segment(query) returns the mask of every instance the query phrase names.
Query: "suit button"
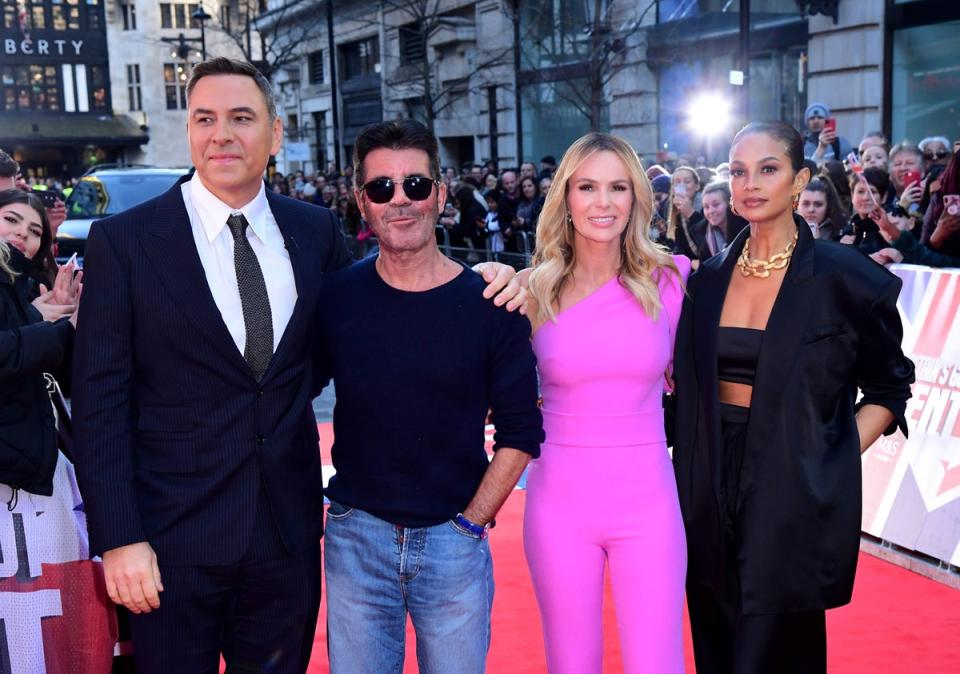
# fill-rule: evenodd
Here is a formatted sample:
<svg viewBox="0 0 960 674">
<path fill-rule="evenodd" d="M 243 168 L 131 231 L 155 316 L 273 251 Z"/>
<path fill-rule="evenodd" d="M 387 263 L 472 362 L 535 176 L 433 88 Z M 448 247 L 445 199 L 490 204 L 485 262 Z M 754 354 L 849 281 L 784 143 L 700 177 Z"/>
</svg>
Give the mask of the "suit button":
<svg viewBox="0 0 960 674">
<path fill-rule="evenodd" d="M 265 439 L 263 435 L 258 435 L 256 439 L 256 445 L 261 446 L 265 444 Z"/>
<path fill-rule="evenodd" d="M 257 391 L 257 397 L 261 397 L 264 395 L 264 391 L 261 389 Z"/>
</svg>

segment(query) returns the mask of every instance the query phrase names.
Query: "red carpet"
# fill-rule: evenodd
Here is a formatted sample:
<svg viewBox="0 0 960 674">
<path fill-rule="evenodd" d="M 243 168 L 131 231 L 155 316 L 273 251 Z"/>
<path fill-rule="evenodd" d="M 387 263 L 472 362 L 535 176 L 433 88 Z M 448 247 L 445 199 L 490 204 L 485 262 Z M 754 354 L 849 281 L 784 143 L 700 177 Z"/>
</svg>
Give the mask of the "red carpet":
<svg viewBox="0 0 960 674">
<path fill-rule="evenodd" d="M 829 671 L 833 674 L 955 674 L 960 668 L 960 592 L 866 554 L 862 554 L 852 605 L 828 612 Z M 496 581 L 496 593 L 493 615 L 493 641 L 488 662 L 490 674 L 532 674 L 546 671 L 537 610 L 522 550 L 521 526 L 525 492 L 515 491 L 498 517 L 498 525 L 491 535 Z M 604 616 L 605 642 L 605 673 L 621 672 L 614 614 L 609 596 Z M 323 606 L 309 674 L 326 673 L 325 610 Z M 408 623 L 406 673 L 417 672 L 411 628 Z M 686 637 L 687 672 L 694 672 L 688 631 Z"/>
<path fill-rule="evenodd" d="M 829 668 L 830 674 L 954 674 L 960 671 L 960 592 L 866 554 L 861 554 L 853 601 L 849 606 L 827 612 Z M 540 674 L 546 671 L 538 614 L 523 552 L 521 533 L 525 491 L 518 490 L 513 493 L 498 517 L 498 524 L 490 539 L 494 559 L 496 590 L 493 613 L 493 640 L 487 665 L 490 674 Z M 612 601 L 608 595 L 604 617 L 605 643 L 604 672 L 611 674 L 622 671 Z M 316 635 L 309 674 L 327 674 L 324 602 Z M 417 672 L 412 631 L 408 622 L 405 674 Z M 331 424 L 320 424 L 323 463 L 330 463 L 329 449 L 332 439 Z M 689 631 L 687 627 L 685 637 L 687 672 L 694 673 Z"/>
</svg>

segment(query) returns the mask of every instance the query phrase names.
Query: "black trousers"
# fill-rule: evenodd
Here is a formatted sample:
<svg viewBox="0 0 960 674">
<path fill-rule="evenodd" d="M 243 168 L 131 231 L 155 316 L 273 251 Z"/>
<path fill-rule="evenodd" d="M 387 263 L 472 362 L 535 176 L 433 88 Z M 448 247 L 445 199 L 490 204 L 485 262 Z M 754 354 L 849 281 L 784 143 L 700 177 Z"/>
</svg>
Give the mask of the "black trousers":
<svg viewBox="0 0 960 674">
<path fill-rule="evenodd" d="M 160 596 L 160 608 L 145 614 L 130 614 L 137 674 L 217 674 L 221 652 L 227 665 L 226 674 L 251 673 L 302 674 L 308 666 L 320 605 L 320 544 L 305 554 L 291 555 L 285 550 L 263 493 L 259 497 L 250 548 L 241 560 L 231 565 L 192 567 L 165 566 L 161 557 L 159 563 L 164 589 Z"/>
<path fill-rule="evenodd" d="M 725 549 L 717 552 L 724 556 L 725 582 L 723 589 L 717 590 L 693 583 L 687 585 L 687 596 L 697 674 L 826 674 L 826 645 L 825 614 L 823 610 L 753 615 L 744 615 L 740 598 L 740 587 L 736 549 L 736 502 L 748 420 L 748 409 L 721 405 L 722 428 L 724 451 L 724 477 L 721 491 L 726 508 Z"/>
</svg>

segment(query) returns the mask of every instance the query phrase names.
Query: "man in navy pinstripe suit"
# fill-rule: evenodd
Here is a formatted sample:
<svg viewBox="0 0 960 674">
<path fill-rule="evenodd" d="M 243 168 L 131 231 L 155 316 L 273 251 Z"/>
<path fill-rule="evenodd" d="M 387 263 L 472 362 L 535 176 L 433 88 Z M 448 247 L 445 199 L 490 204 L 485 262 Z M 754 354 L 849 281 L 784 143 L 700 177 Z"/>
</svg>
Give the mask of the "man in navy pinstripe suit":
<svg viewBox="0 0 960 674">
<path fill-rule="evenodd" d="M 306 351 L 313 306 L 322 273 L 350 263 L 336 220 L 328 210 L 265 192 L 262 176 L 270 155 L 280 149 L 281 128 L 269 83 L 249 64 L 215 58 L 196 67 L 189 83 L 188 135 L 195 172 L 160 197 L 93 225 L 86 252 L 84 316 L 76 337 L 74 407 L 78 475 L 89 520 L 92 550 L 102 556 L 109 597 L 130 609 L 136 662 L 139 672 L 216 672 L 222 651 L 231 671 L 300 672 L 309 660 L 320 597 L 319 541 L 322 530 L 322 481 Z"/>
</svg>

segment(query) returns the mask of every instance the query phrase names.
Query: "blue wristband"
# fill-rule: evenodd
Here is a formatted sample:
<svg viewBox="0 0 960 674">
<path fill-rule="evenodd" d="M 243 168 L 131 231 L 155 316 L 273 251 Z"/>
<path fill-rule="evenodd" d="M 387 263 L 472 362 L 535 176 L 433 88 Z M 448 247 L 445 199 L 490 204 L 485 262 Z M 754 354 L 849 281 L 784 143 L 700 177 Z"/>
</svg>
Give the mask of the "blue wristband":
<svg viewBox="0 0 960 674">
<path fill-rule="evenodd" d="M 477 524 L 472 522 L 461 513 L 458 513 L 454 519 L 455 523 L 467 531 L 475 535 L 482 540 L 487 538 L 488 527 Z"/>
</svg>

